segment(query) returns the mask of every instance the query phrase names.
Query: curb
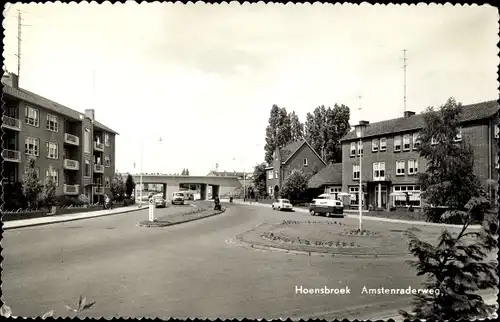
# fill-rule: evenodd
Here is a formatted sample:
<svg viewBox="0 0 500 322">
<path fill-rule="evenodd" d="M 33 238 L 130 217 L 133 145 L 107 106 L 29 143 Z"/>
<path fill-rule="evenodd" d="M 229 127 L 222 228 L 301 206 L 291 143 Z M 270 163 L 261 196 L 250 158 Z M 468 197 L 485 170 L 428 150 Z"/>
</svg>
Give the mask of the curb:
<svg viewBox="0 0 500 322">
<path fill-rule="evenodd" d="M 163 225 L 158 225 L 144 224 L 138 223 L 137 225 L 138 227 L 151 228 L 161 228 L 173 226 L 198 220 L 204 219 L 218 215 L 219 215 L 225 212 L 226 210 L 226 208 L 225 207 L 222 211 L 214 214 L 202 217 L 196 218 L 191 219 L 183 221 L 172 223 L 166 223 Z"/>
<path fill-rule="evenodd" d="M 146 209 L 147 208 L 135 208 L 133 209 L 129 209 L 119 212 L 107 214 L 98 215 L 85 217 L 75 218 L 69 218 L 52 221 L 47 222 L 43 222 L 28 224 L 24 224 L 19 226 L 9 227 L 2 227 L 3 230 L 10 230 L 23 228 L 30 227 L 54 224 L 72 221 L 76 221 L 80 220 L 96 218 L 107 216 L 111 216 L 116 215 L 123 214 Z M 53 218 L 55 217 L 50 217 Z"/>
</svg>

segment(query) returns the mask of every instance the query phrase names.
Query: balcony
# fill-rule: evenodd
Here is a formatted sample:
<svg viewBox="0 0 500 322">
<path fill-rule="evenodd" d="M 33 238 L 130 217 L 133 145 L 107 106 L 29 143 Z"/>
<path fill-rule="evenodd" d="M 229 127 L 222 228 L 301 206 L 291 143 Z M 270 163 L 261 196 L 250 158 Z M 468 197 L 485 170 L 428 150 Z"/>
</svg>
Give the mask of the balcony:
<svg viewBox="0 0 500 322">
<path fill-rule="evenodd" d="M 79 162 L 75 160 L 69 159 L 64 159 L 64 169 L 69 170 L 79 170 Z"/>
<path fill-rule="evenodd" d="M 72 145 L 79 146 L 79 137 L 68 133 L 65 133 L 64 136 L 64 143 L 67 144 Z"/>
<path fill-rule="evenodd" d="M 94 166 L 94 173 L 104 173 L 104 166 L 101 164 L 99 164 L 95 163 Z"/>
<path fill-rule="evenodd" d="M 95 187 L 94 188 L 94 194 L 97 195 L 104 195 L 104 187 L 102 186 L 97 186 Z"/>
<path fill-rule="evenodd" d="M 8 129 L 10 129 L 16 131 L 21 131 L 21 121 L 18 119 L 4 115 L 3 117 L 2 115 L 2 127 Z"/>
<path fill-rule="evenodd" d="M 94 143 L 94 150 L 102 152 L 104 152 L 104 144 L 96 141 Z"/>
<path fill-rule="evenodd" d="M 21 153 L 20 151 L 4 149 L 3 151 L 2 149 L 2 156 L 4 160 L 5 161 L 10 162 L 14 162 L 18 163 L 21 162 Z"/>
<path fill-rule="evenodd" d="M 79 193 L 79 185 L 70 185 L 64 184 L 63 190 L 65 195 L 78 195 Z"/>
</svg>

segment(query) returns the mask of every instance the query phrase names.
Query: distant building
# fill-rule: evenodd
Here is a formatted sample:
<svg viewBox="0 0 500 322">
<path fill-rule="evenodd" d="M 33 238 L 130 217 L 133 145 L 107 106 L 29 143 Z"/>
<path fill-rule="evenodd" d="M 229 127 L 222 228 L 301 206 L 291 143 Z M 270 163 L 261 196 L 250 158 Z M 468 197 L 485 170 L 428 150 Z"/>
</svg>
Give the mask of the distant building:
<svg viewBox="0 0 500 322">
<path fill-rule="evenodd" d="M 21 180 L 26 168 L 28 158 L 35 157 L 39 177 L 43 183 L 49 175 L 56 183 L 56 195 L 77 196 L 84 193 L 91 201 L 96 201 L 105 194 L 109 194 L 111 181 L 115 171 L 115 140 L 118 133 L 96 120 L 94 109 L 87 109 L 82 113 L 21 88 L 18 85 L 18 76 L 11 73 L 2 77 L 4 114 L 2 118 L 2 127 L 4 132 L 2 149 L 3 165 L 3 183 L 13 183 Z"/>
<path fill-rule="evenodd" d="M 308 188 L 313 196 L 316 195 L 316 196 L 321 194 L 326 193 L 335 195 L 335 198 L 339 198 L 338 194 L 342 191 L 342 163 L 333 163 L 328 165 L 321 170 L 316 174 L 309 179 L 308 184 Z"/>
<path fill-rule="evenodd" d="M 310 145 L 306 140 L 302 140 L 293 142 L 281 148 L 277 148 L 273 155 L 273 163 L 266 168 L 266 183 L 267 191 L 270 196 L 278 197 L 285 177 L 289 175 L 294 170 L 302 170 L 306 174 L 311 173 L 314 171 L 321 171 L 327 164 Z"/>
<path fill-rule="evenodd" d="M 359 202 L 359 179 L 361 175 L 364 193 L 363 204 L 365 208 L 370 204 L 376 207 L 383 208 L 406 206 L 406 193 L 410 194 L 410 204 L 415 207 L 421 207 L 421 189 L 416 183 L 416 174 L 426 168 L 426 160 L 420 157 L 418 136 L 425 123 L 422 114 L 417 115 L 413 112 L 407 111 L 402 118 L 392 119 L 369 124 L 363 138 L 362 146 L 358 146 L 359 140 L 356 136 L 355 130 L 349 133 L 342 139 L 342 190 L 351 194 L 351 206 L 357 206 Z M 488 182 L 498 182 L 498 147 L 496 141 L 499 135 L 498 128 L 499 121 L 497 115 L 499 104 L 495 101 L 489 101 L 465 106 L 460 120 L 461 126 L 459 134 L 456 138 L 456 142 L 467 140 L 474 148 L 474 171 L 488 193 L 490 200 L 496 200 L 496 188 L 489 187 Z M 362 164 L 362 172 L 360 175 L 359 162 L 359 154 L 363 155 Z"/>
</svg>

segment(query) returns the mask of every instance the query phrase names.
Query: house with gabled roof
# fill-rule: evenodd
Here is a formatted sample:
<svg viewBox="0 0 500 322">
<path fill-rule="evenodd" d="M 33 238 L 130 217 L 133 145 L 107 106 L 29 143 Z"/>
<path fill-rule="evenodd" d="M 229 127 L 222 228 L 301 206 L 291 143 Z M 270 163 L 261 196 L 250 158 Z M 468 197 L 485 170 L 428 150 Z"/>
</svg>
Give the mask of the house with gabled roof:
<svg viewBox="0 0 500 322">
<path fill-rule="evenodd" d="M 293 142 L 292 142 L 283 147 L 277 147 L 273 155 L 273 161 L 266 169 L 266 185 L 268 195 L 278 198 L 284 179 L 294 170 L 302 170 L 305 174 L 310 174 L 314 171 L 321 171 L 327 164 L 321 157 L 305 139 Z"/>
<path fill-rule="evenodd" d="M 341 140 L 342 146 L 342 190 L 351 194 L 350 205 L 357 208 L 359 202 L 359 181 L 361 176 L 364 195 L 361 202 L 365 209 L 370 205 L 377 208 L 403 207 L 407 205 L 406 194 L 410 197 L 410 205 L 417 208 L 422 206 L 420 187 L 416 183 L 416 174 L 426 168 L 426 160 L 420 157 L 419 148 L 419 132 L 425 125 L 423 114 L 416 114 L 407 110 L 403 117 L 372 123 L 367 126 L 360 145 L 354 130 L 349 133 Z M 488 193 L 491 200 L 496 200 L 496 188 L 491 187 L 491 182 L 498 182 L 498 116 L 499 105 L 497 101 L 486 101 L 474 104 L 464 105 L 460 120 L 461 127 L 455 141 L 467 140 L 472 146 L 474 150 L 474 171 Z M 360 156 L 362 156 L 362 165 L 360 174 Z"/>
<path fill-rule="evenodd" d="M 309 179 L 308 184 L 309 193 L 314 196 L 316 196 L 324 193 L 331 194 L 335 196 L 335 198 L 339 198 L 339 193 L 342 192 L 342 163 L 331 163 L 325 167 L 316 174 Z"/>
</svg>

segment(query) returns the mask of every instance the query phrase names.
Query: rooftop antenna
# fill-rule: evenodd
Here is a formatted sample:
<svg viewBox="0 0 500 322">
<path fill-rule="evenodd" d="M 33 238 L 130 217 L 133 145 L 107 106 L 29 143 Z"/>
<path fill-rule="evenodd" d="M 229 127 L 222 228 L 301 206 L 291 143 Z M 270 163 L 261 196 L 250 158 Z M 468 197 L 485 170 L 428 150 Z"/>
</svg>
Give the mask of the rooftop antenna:
<svg viewBox="0 0 500 322">
<path fill-rule="evenodd" d="M 22 27 L 25 26 L 30 26 L 28 25 L 24 25 L 21 23 L 23 19 L 22 18 L 22 12 L 18 8 L 17 12 L 18 32 L 17 37 L 18 41 L 17 52 L 16 57 L 17 55 L 17 69 L 18 83 L 18 87 L 19 85 L 20 72 L 21 64 L 21 48 L 22 36 L 21 38 L 22 32 Z"/>
<path fill-rule="evenodd" d="M 406 65 L 407 60 L 406 55 L 407 50 L 405 48 L 403 51 L 404 56 L 403 59 L 404 81 L 404 112 L 406 112 L 407 108 L 407 103 L 406 86 L 406 71 L 407 63 Z"/>
</svg>

